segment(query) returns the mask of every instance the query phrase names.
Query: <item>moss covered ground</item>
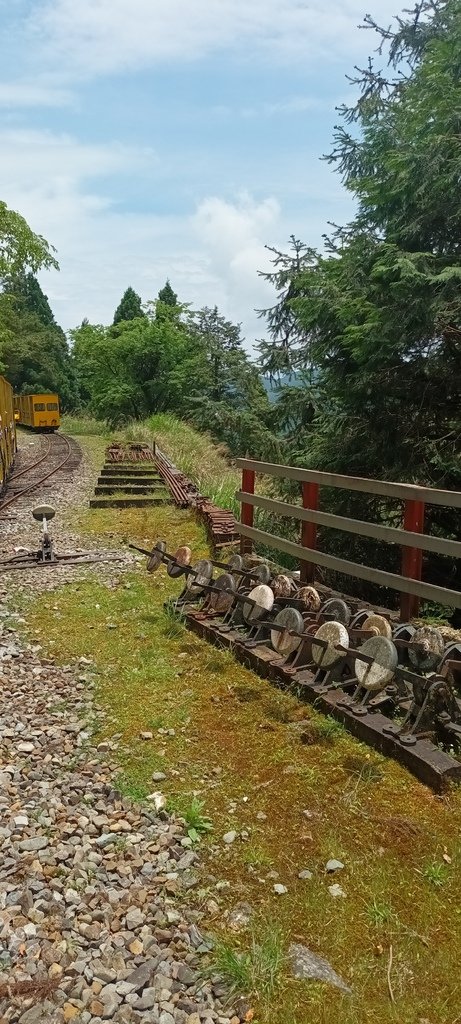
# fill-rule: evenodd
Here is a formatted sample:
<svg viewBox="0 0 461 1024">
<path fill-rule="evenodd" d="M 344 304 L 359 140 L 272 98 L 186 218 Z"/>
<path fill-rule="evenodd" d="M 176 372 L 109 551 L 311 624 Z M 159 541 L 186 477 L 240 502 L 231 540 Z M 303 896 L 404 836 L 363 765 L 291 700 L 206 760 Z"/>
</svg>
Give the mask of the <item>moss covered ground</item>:
<svg viewBox="0 0 461 1024">
<path fill-rule="evenodd" d="M 108 712 L 104 736 L 121 733 L 119 785 L 138 800 L 161 787 L 172 804 L 192 817 L 208 816 L 214 829 L 201 837 L 203 860 L 201 899 L 219 899 L 220 909 L 208 917 L 208 929 L 225 942 L 223 957 L 232 975 L 232 947 L 255 961 L 259 937 L 278 934 L 284 953 L 291 941 L 301 942 L 330 961 L 354 991 L 351 997 L 321 983 L 294 981 L 284 960 L 277 959 L 270 987 L 255 972 L 254 1017 L 263 1024 L 450 1024 L 461 1021 L 459 967 L 461 943 L 461 800 L 457 790 L 438 798 L 395 763 L 384 759 L 294 697 L 281 692 L 189 632 L 163 609 L 165 601 L 179 592 L 180 581 L 171 581 L 164 570 L 149 576 L 143 565 L 111 586 L 97 580 L 73 583 L 25 604 L 28 630 L 59 662 L 82 656 L 95 660 L 98 699 Z M 99 536 L 104 546 L 128 538 L 144 547 L 163 537 L 172 549 L 187 542 L 197 558 L 207 554 L 206 538 L 190 513 L 169 506 L 149 509 L 77 510 L 68 514 L 82 535 Z M 254 908 L 254 933 L 230 934 L 222 913 L 244 899 Z M 103 439 L 79 438 L 96 463 L 103 451 Z M 335 878 L 325 875 L 325 862 L 333 856 L 346 866 Z M 337 882 L 346 895 L 335 898 L 328 891 Z M 232 829 L 238 835 L 229 846 L 221 838 Z M 160 785 L 151 780 L 155 770 L 168 776 Z M 303 868 L 313 872 L 310 881 L 297 878 Z M 279 896 L 273 889 L 279 882 L 288 890 Z M 300 741 L 301 721 L 310 741 Z M 140 732 L 153 732 L 152 740 L 142 740 Z"/>
</svg>

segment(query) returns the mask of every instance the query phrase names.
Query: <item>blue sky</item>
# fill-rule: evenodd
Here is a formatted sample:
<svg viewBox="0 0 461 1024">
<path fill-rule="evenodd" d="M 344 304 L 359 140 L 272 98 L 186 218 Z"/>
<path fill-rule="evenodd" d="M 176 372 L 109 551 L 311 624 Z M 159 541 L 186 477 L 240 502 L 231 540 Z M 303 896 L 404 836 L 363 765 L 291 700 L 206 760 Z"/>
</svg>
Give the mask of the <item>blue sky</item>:
<svg viewBox="0 0 461 1024">
<path fill-rule="evenodd" d="M 154 298 L 168 276 L 181 299 L 196 307 L 216 304 L 227 317 L 242 322 L 248 344 L 265 333 L 253 310 L 272 302 L 272 292 L 256 272 L 268 266 L 267 244 L 284 247 L 291 233 L 318 247 L 330 221 L 345 222 L 354 211 L 337 175 L 319 157 L 329 149 L 337 104 L 353 95 L 345 76 L 363 62 L 376 40 L 357 27 L 367 10 L 386 23 L 398 10 L 390 0 L 231 0 L 121 0 L 0 0 L 1 47 L 0 80 L 0 196 L 57 248 L 61 271 L 40 276 L 59 322 L 68 330 L 86 316 L 93 322 L 109 322 L 125 288 L 131 284 L 145 300 Z"/>
</svg>

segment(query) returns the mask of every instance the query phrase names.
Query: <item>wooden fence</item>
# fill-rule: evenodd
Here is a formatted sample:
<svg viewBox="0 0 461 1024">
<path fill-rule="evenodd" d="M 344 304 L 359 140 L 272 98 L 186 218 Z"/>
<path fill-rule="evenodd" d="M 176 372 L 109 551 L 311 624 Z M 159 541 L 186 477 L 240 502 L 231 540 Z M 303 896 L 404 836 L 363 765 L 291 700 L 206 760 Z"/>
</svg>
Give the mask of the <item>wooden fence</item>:
<svg viewBox="0 0 461 1024">
<path fill-rule="evenodd" d="M 454 608 L 461 608 L 461 592 L 438 586 L 422 581 L 422 554 L 426 551 L 461 559 L 461 542 L 424 534 L 425 505 L 438 505 L 461 510 L 461 492 L 441 490 L 411 484 L 374 480 L 243 459 L 238 459 L 236 465 L 242 469 L 242 485 L 236 496 L 241 503 L 241 522 L 237 525 L 243 552 L 251 550 L 253 540 L 299 559 L 302 582 L 314 582 L 316 565 L 400 592 L 400 614 L 404 621 L 418 614 L 420 598 Z M 317 549 L 317 526 L 331 528 L 401 546 L 401 575 L 378 569 L 337 557 Z M 390 527 L 319 511 L 320 490 L 322 486 L 357 491 L 370 495 L 377 495 L 403 502 L 403 529 Z M 302 493 L 302 507 L 255 494 L 256 474 L 299 481 Z M 260 508 L 277 515 L 291 518 L 301 523 L 300 544 L 264 531 L 254 528 L 254 508 Z"/>
</svg>

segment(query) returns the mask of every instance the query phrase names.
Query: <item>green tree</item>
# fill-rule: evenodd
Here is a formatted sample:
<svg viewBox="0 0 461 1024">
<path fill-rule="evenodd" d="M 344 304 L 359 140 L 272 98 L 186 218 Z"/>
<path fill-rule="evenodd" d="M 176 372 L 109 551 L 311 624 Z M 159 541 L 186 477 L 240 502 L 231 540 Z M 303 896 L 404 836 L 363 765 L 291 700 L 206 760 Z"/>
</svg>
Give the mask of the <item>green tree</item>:
<svg viewBox="0 0 461 1024">
<path fill-rule="evenodd" d="M 165 285 L 159 292 L 156 300 L 152 302 L 147 302 L 147 315 L 154 318 L 158 321 L 168 320 L 172 322 L 180 322 L 185 314 L 187 307 L 179 302 L 176 294 L 171 286 L 168 279 Z"/>
<path fill-rule="evenodd" d="M 219 315 L 217 307 L 211 308 L 205 307 L 200 310 L 189 315 L 189 326 L 192 334 L 196 339 L 198 344 L 202 349 L 207 367 L 208 385 L 210 389 L 210 397 L 215 401 L 219 401 L 226 396 L 230 397 L 235 391 L 236 381 L 232 369 L 236 367 L 236 359 L 232 368 L 232 360 L 229 354 L 242 353 L 242 340 L 240 330 L 240 325 L 236 325 Z M 246 362 L 244 354 L 242 361 Z"/>
<path fill-rule="evenodd" d="M 31 274 L 43 268 L 59 268 L 53 250 L 43 237 L 34 233 L 21 215 L 9 209 L 4 202 L 0 202 L 0 316 L 0 372 L 6 373 L 16 388 L 20 388 L 24 382 L 26 360 L 35 352 L 36 358 L 35 363 L 43 365 L 48 359 L 48 353 L 44 352 L 40 355 L 40 349 L 43 344 L 41 333 L 42 324 L 39 318 L 35 317 L 16 294 L 26 282 L 36 281 Z"/>
<path fill-rule="evenodd" d="M 48 326 L 57 327 L 56 321 L 50 305 L 47 294 L 45 295 L 37 279 L 31 272 L 17 280 L 16 294 L 21 294 L 24 300 L 25 308 L 30 312 L 36 314 L 44 326 Z"/>
<path fill-rule="evenodd" d="M 257 312 L 266 322 L 270 340 L 262 339 L 258 344 L 260 356 L 259 363 L 261 370 L 272 381 L 278 381 L 286 375 L 291 375 L 293 369 L 299 365 L 304 366 L 308 352 L 306 348 L 307 338 L 305 330 L 294 306 L 294 301 L 302 292 L 302 272 L 317 261 L 317 253 L 292 235 L 290 239 L 288 254 L 273 247 L 265 247 L 272 255 L 273 270 L 269 272 L 259 272 L 259 276 L 263 277 L 277 290 L 277 299 L 273 306 Z"/>
<path fill-rule="evenodd" d="M 11 294 L 21 299 L 23 310 L 31 314 L 36 315 L 42 324 L 47 327 L 57 327 L 56 321 L 47 297 L 42 290 L 37 278 L 30 272 L 17 275 L 10 279 L 5 286 L 5 290 L 7 294 Z"/>
<path fill-rule="evenodd" d="M 377 31 L 381 50 L 388 54 L 388 73 L 376 69 L 372 61 L 354 79 L 360 95 L 354 107 L 341 109 L 342 122 L 335 131 L 334 149 L 329 157 L 357 202 L 357 214 L 351 224 L 334 230 L 322 255 L 305 249 L 306 263 L 299 268 L 295 252 L 287 253 L 284 263 L 275 264 L 272 279 L 279 291 L 278 314 L 288 314 L 293 328 L 284 345 L 285 369 L 317 369 L 314 386 L 305 390 L 306 402 L 315 402 L 315 417 L 292 443 L 291 458 L 309 466 L 359 475 L 401 479 L 458 489 L 461 485 L 460 446 L 461 433 L 459 367 L 461 363 L 461 195 L 459 189 L 461 153 L 459 142 L 461 15 L 460 0 L 423 0 L 410 15 L 400 17 L 394 29 L 381 30 L 368 18 L 368 25 Z M 383 503 L 337 492 L 331 499 L 343 513 L 399 519 L 400 511 L 381 508 Z M 281 343 L 273 313 L 269 311 L 270 340 L 261 351 L 265 367 L 278 366 Z M 445 509 L 428 509 L 428 527 L 456 532 L 456 522 Z M 359 556 L 366 553 L 366 543 L 328 534 L 329 545 Z M 382 554 L 384 564 L 395 564 L 394 548 Z"/>
<path fill-rule="evenodd" d="M 164 305 L 175 306 L 177 305 L 177 294 L 173 290 L 170 283 L 169 279 L 167 279 L 165 286 L 159 291 L 158 296 L 158 301 L 163 303 Z"/>
<path fill-rule="evenodd" d="M 226 443 L 234 454 L 243 455 L 251 449 L 257 455 L 269 456 L 281 450 L 272 434 L 270 405 L 259 373 L 244 349 L 240 325 L 233 323 L 220 315 L 217 308 L 205 307 L 198 311 L 189 313 L 188 322 L 195 362 L 194 366 L 188 368 L 189 379 L 195 383 L 189 389 L 185 410 L 197 426 L 210 431 L 215 438 Z"/>
<path fill-rule="evenodd" d="M 113 323 L 115 326 L 121 322 L 128 321 L 144 317 L 141 300 L 140 296 L 129 286 L 125 292 L 115 312 Z"/>
<path fill-rule="evenodd" d="M 84 322 L 72 334 L 73 342 L 72 357 L 83 402 L 96 414 L 114 426 L 132 419 L 141 419 L 157 411 L 170 410 L 191 420 L 203 429 L 211 431 L 216 440 L 225 441 L 235 454 L 244 454 L 249 447 L 257 454 L 268 456 L 274 451 L 272 434 L 268 423 L 270 406 L 258 372 L 244 350 L 239 327 L 221 317 L 216 309 L 206 309 L 193 313 L 178 303 L 172 305 L 158 301 L 146 304 L 146 316 L 132 321 L 122 321 L 114 327 L 94 326 Z"/>
<path fill-rule="evenodd" d="M 42 236 L 36 234 L 32 231 L 24 218 L 18 213 L 9 209 L 4 202 L 0 200 L 0 282 L 22 272 L 27 268 L 35 272 L 42 268 L 52 268 L 59 269 L 57 261 L 53 255 L 54 251 Z"/>
<path fill-rule="evenodd" d="M 0 354 L 6 375 L 17 393 L 29 393 L 40 391 L 55 391 L 59 393 L 63 410 L 75 409 L 78 404 L 78 395 L 75 377 L 65 334 L 57 324 L 47 298 L 33 274 L 23 273 L 9 280 L 5 287 L 3 311 L 3 335 L 0 339 Z"/>
<path fill-rule="evenodd" d="M 84 399 L 95 414 L 115 426 L 132 419 L 141 419 L 154 412 L 170 409 L 174 400 L 174 389 L 170 385 L 170 377 L 176 365 L 181 362 L 187 343 L 187 336 L 181 325 L 166 321 L 160 322 L 144 317 L 132 321 L 120 322 L 117 328 L 83 324 L 71 333 L 73 341 L 73 361 Z"/>
</svg>

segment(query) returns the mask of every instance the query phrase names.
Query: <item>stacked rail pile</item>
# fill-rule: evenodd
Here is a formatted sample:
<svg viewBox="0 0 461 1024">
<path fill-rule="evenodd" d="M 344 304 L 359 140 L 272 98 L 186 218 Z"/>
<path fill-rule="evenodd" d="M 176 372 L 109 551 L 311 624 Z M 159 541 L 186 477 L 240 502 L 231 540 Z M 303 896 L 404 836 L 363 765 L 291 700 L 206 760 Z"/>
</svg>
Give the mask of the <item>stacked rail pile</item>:
<svg viewBox="0 0 461 1024">
<path fill-rule="evenodd" d="M 146 443 L 131 442 L 127 443 L 113 442 L 106 448 L 106 462 L 111 463 L 121 463 L 126 462 L 130 463 L 143 462 L 154 462 L 154 454 L 152 448 Z"/>
<path fill-rule="evenodd" d="M 160 475 L 167 487 L 176 505 L 181 508 L 193 508 L 205 524 L 210 542 L 217 548 L 227 546 L 238 541 L 239 537 L 235 518 L 231 511 L 219 508 L 207 497 L 200 494 L 196 486 L 179 470 L 171 462 L 163 453 L 156 449 L 155 456 L 155 464 Z"/>
</svg>

